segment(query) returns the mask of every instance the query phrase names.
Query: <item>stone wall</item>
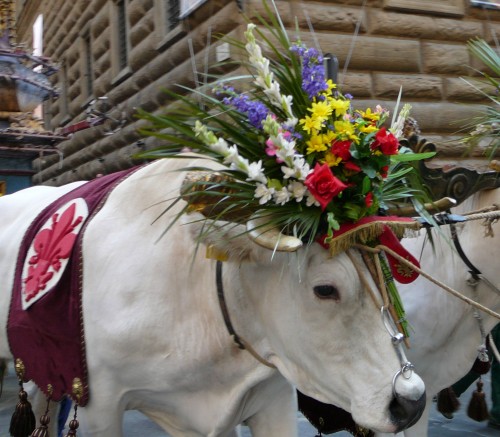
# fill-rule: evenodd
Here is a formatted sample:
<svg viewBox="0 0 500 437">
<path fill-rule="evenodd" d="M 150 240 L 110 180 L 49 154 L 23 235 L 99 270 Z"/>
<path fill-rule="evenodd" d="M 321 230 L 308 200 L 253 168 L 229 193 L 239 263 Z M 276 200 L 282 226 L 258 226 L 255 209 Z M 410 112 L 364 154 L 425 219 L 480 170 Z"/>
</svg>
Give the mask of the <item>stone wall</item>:
<svg viewBox="0 0 500 437">
<path fill-rule="evenodd" d="M 128 0 L 129 50 L 128 67 L 120 72 L 116 69 L 115 0 L 76 0 L 72 2 L 60 0 L 25 1 L 26 10 L 19 11 L 19 37 L 29 41 L 30 21 L 34 16 L 32 5 L 37 2 L 44 15 L 44 54 L 62 63 L 66 82 L 61 71 L 54 79 L 66 95 L 67 105 L 60 99 L 46 105 L 52 130 L 85 119 L 85 106 L 95 97 L 107 96 L 113 109 L 110 115 L 116 120 L 77 133 L 59 145 L 64 155 L 62 162 L 54 155 L 36 160 L 34 182 L 56 185 L 122 169 L 137 163 L 132 157 L 138 152 L 158 145 L 157 139 L 140 137 L 136 130 L 144 124 L 133 116 L 137 107 L 154 112 L 170 103 L 161 88 L 174 89 L 177 84 L 194 86 L 196 77 L 201 85 L 206 72 L 229 73 L 212 68 L 220 42 L 215 37 L 223 33 L 240 38 L 246 26 L 243 13 L 250 17 L 263 12 L 261 0 L 209 0 L 171 30 L 165 30 L 161 0 Z M 458 161 L 464 149 L 456 143 L 461 127 L 483 108 L 485 98 L 462 79 L 476 75 L 471 66 L 479 67 L 467 50 L 465 42 L 478 36 L 492 42 L 492 35 L 500 35 L 500 12 L 472 8 L 466 0 L 442 2 L 408 0 L 409 9 L 398 7 L 398 0 L 368 0 L 363 8 L 364 0 L 312 1 L 276 1 L 281 16 L 288 27 L 294 30 L 296 18 L 304 41 L 338 57 L 340 67 L 339 78 L 343 91 L 352 93 L 358 106 L 374 106 L 379 103 L 391 109 L 402 86 L 404 103 L 410 103 L 424 136 L 439 143 L 442 157 Z M 92 39 L 93 93 L 86 96 L 85 59 L 82 39 L 87 34 Z M 116 131 L 118 120 L 124 125 Z M 231 53 L 232 59 L 237 59 L 237 53 Z"/>
</svg>

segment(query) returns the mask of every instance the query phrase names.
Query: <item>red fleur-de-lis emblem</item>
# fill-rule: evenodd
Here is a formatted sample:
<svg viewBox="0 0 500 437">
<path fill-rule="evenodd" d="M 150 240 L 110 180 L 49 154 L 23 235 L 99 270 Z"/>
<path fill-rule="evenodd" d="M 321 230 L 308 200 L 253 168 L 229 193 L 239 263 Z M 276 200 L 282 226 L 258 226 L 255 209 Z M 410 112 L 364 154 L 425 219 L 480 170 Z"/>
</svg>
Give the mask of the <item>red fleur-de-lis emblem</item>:
<svg viewBox="0 0 500 437">
<path fill-rule="evenodd" d="M 35 237 L 30 247 L 23 271 L 23 298 L 26 304 L 35 299 L 41 292 L 46 291 L 50 283 L 51 289 L 62 274 L 71 254 L 72 249 L 84 220 L 88 215 L 87 205 L 83 199 L 76 199 L 60 207 L 42 227 Z"/>
</svg>

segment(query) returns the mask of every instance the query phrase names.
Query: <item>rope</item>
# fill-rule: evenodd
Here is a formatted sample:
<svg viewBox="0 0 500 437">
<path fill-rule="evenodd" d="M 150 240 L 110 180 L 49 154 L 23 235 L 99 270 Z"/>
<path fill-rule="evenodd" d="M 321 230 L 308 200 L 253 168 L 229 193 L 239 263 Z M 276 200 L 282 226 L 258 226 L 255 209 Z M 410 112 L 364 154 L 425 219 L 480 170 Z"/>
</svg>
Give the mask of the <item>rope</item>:
<svg viewBox="0 0 500 437">
<path fill-rule="evenodd" d="M 379 308 L 380 304 L 377 297 L 362 271 L 357 261 L 350 251 L 346 251 L 346 253 L 350 259 L 355 268 L 358 275 L 364 287 L 369 293 L 376 307 Z M 385 301 L 384 304 L 385 306 Z"/>
<path fill-rule="evenodd" d="M 426 273 L 409 261 L 388 247 L 383 245 L 378 245 L 372 248 L 373 247 L 357 244 L 354 246 L 357 247 L 368 252 L 374 253 L 378 253 L 382 251 L 386 252 L 430 281 L 439 286 L 439 287 L 472 306 L 500 320 L 500 314 L 495 312 L 455 290 Z"/>
<path fill-rule="evenodd" d="M 393 320 L 396 327 L 400 333 L 404 336 L 403 340 L 408 348 L 410 347 L 409 340 L 402 327 L 400 321 L 392 303 L 390 301 L 380 263 L 378 256 L 378 253 L 370 259 L 366 253 L 360 250 L 364 262 L 368 269 L 382 297 L 383 303 L 382 308 L 388 311 Z M 350 259 L 364 287 L 370 295 L 377 308 L 381 307 L 380 306 L 379 300 L 373 289 L 366 278 L 357 261 L 350 251 L 346 251 L 346 253 Z"/>
</svg>

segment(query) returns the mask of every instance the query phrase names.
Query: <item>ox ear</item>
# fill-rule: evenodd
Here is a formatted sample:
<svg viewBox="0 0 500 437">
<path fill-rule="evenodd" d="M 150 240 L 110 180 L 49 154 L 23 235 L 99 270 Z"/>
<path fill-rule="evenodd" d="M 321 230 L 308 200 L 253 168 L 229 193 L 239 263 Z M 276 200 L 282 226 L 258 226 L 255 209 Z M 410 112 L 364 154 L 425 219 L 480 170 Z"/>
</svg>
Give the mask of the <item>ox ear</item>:
<svg viewBox="0 0 500 437">
<path fill-rule="evenodd" d="M 198 244 L 203 245 L 207 252 L 207 257 L 223 260 L 242 261 L 252 261 L 256 262 L 264 260 L 270 260 L 272 255 L 272 251 L 264 248 L 252 241 L 245 226 L 228 222 L 207 220 L 205 216 L 196 212 L 185 215 L 183 218 L 184 225 L 188 227 L 191 238 Z"/>
</svg>

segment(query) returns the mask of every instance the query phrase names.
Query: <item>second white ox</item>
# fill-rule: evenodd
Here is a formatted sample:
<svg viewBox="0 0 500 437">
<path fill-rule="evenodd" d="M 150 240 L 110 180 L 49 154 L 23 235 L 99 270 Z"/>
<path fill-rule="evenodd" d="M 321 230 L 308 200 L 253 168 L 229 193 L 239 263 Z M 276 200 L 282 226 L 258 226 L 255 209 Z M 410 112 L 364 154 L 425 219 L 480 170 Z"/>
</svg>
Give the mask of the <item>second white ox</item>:
<svg viewBox="0 0 500 437">
<path fill-rule="evenodd" d="M 127 409 L 139 409 L 173 436 L 230 436 L 239 423 L 246 422 L 255 437 L 296 436 L 296 414 L 295 387 L 322 401 L 336 404 L 351 412 L 358 423 L 381 432 L 396 432 L 412 424 L 421 414 L 425 392 L 421 379 L 414 373 L 407 379 L 399 375 L 401 364 L 380 315 L 361 283 L 349 258 L 345 253 L 331 259 L 328 251 L 316 244 L 293 253 L 273 253 L 253 243 L 239 228 L 233 228 L 231 238 L 223 232 L 213 234 L 204 241 L 230 254 L 223 268 L 223 285 L 228 307 L 236 332 L 252 344 L 259 355 L 278 369 L 269 368 L 257 361 L 250 353 L 235 346 L 223 321 L 217 296 L 214 261 L 207 260 L 195 241 L 203 224 L 190 218 L 184 226 L 178 223 L 162 238 L 175 210 L 162 216 L 170 198 L 178 194 L 184 173 L 171 171 L 187 164 L 165 160 L 146 166 L 118 185 L 88 226 L 83 243 L 83 307 L 91 401 L 83 409 L 90 435 L 97 437 L 122 436 L 122 412 Z M 0 356 L 11 358 L 5 331 L 16 253 L 24 231 L 41 208 L 76 185 L 57 188 L 38 187 L 0 198 L 0 275 L 2 279 L 0 313 Z"/>
<path fill-rule="evenodd" d="M 452 385 L 469 371 L 478 353 L 478 348 L 482 342 L 479 326 L 475 316 L 473 307 L 448 293 L 438 286 L 421 277 L 411 285 L 398 285 L 406 310 L 408 319 L 415 331 L 411 336 L 411 347 L 407 355 L 418 369 L 426 385 L 428 399 L 425 411 L 418 423 L 404 432 L 404 437 L 426 437 L 427 433 L 429 412 L 433 405 L 430 399 L 441 390 Z M 479 281 L 474 288 L 467 282 L 470 278 L 469 269 L 456 251 L 451 240 L 448 226 L 442 226 L 445 238 L 434 231 L 435 253 L 422 230 L 419 238 L 405 240 L 405 247 L 416 256 L 420 255 L 422 269 L 440 281 L 495 312 L 500 312 L 500 272 L 499 268 L 500 250 L 500 222 L 492 223 L 493 238 L 483 236 L 486 229 L 481 221 L 470 221 L 463 224 L 457 225 L 460 244 L 466 256 L 481 273 L 487 281 Z M 479 192 L 457 207 L 454 212 L 469 212 L 500 204 L 500 189 Z M 486 334 L 500 321 L 480 311 Z"/>
</svg>

